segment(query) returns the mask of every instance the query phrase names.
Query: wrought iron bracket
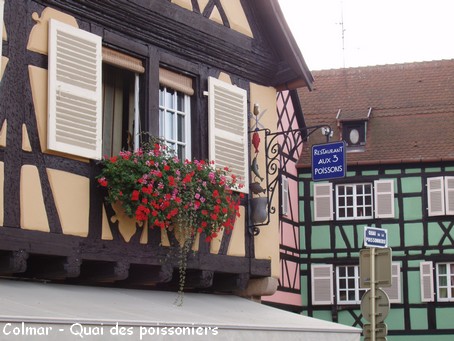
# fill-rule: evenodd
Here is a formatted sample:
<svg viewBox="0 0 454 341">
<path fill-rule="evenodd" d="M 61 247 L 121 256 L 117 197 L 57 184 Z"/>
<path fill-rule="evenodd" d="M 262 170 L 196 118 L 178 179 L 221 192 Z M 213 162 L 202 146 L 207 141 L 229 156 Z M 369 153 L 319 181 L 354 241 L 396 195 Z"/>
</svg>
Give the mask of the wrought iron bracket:
<svg viewBox="0 0 454 341">
<path fill-rule="evenodd" d="M 273 204 L 273 200 L 280 183 L 280 171 L 283 157 L 282 150 L 282 146 L 285 145 L 287 154 L 285 158 L 294 159 L 295 155 L 309 136 L 321 128 L 323 133 L 326 137 L 328 143 L 333 131 L 329 125 L 324 124 L 302 128 L 276 132 L 271 132 L 268 128 L 251 130 L 249 134 L 257 133 L 264 138 L 265 154 L 265 175 L 263 178 L 265 187 L 263 196 L 258 195 L 258 197 L 266 197 L 266 220 L 259 223 L 254 223 L 252 219 L 251 206 L 252 199 L 256 198 L 251 190 L 248 200 L 248 230 L 251 235 L 255 236 L 259 234 L 261 227 L 269 225 L 271 221 L 271 215 L 276 213 L 277 209 Z M 254 174 L 253 179 L 259 177 Z"/>
</svg>

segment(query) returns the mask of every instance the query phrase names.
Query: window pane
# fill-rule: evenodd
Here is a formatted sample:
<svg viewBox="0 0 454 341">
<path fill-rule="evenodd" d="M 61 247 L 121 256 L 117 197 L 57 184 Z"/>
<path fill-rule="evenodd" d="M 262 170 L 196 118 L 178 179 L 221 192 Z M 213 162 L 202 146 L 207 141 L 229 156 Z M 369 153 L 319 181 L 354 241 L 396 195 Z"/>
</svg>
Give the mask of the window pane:
<svg viewBox="0 0 454 341">
<path fill-rule="evenodd" d="M 338 186 L 338 191 L 339 195 L 344 195 L 345 193 L 345 187 L 343 186 Z"/>
<path fill-rule="evenodd" d="M 339 197 L 339 206 L 345 206 L 345 198 L 343 197 Z"/>
<path fill-rule="evenodd" d="M 371 194 L 372 192 L 372 186 L 370 184 L 366 184 L 365 187 L 365 193 L 367 194 Z"/>
<path fill-rule="evenodd" d="M 348 275 L 349 277 L 353 277 L 355 274 L 355 267 L 351 266 L 349 266 L 348 269 Z"/>
<path fill-rule="evenodd" d="M 180 111 L 185 111 L 184 104 L 184 94 L 183 94 L 179 92 L 178 91 L 177 100 L 177 110 Z"/>
<path fill-rule="evenodd" d="M 182 145 L 178 145 L 178 154 L 177 154 L 179 159 L 181 160 L 185 160 L 185 147 Z"/>
<path fill-rule="evenodd" d="M 439 291 L 439 297 L 441 298 L 445 298 L 449 297 L 447 295 L 447 289 L 445 288 L 440 288 Z"/>
<path fill-rule="evenodd" d="M 348 300 L 350 301 L 354 301 L 356 300 L 355 296 L 355 292 L 353 291 L 349 291 L 348 294 Z"/>
<path fill-rule="evenodd" d="M 349 217 L 353 217 L 353 208 L 348 208 L 347 211 L 347 216 Z"/>
<path fill-rule="evenodd" d="M 348 206 L 352 206 L 353 204 L 353 197 L 349 196 L 351 197 L 347 197 L 347 204 Z"/>
<path fill-rule="evenodd" d="M 439 285 L 442 286 L 447 286 L 447 277 L 443 276 L 439 276 Z"/>
<path fill-rule="evenodd" d="M 370 207 L 366 207 L 365 210 L 365 216 L 371 217 L 372 215 L 372 208 Z"/>
<path fill-rule="evenodd" d="M 341 289 L 345 289 L 346 287 L 346 280 L 344 279 L 340 279 L 339 284 L 339 288 Z"/>
<path fill-rule="evenodd" d="M 165 101 L 165 105 L 167 108 L 174 109 L 174 104 L 173 97 L 174 91 L 170 89 L 167 89 Z"/>
<path fill-rule="evenodd" d="M 174 131 L 174 113 L 170 112 L 167 112 L 166 116 L 165 125 L 165 135 L 167 139 L 175 140 Z"/>
<path fill-rule="evenodd" d="M 446 274 L 447 272 L 447 268 L 446 264 L 439 264 L 438 267 L 439 274 Z"/>
<path fill-rule="evenodd" d="M 180 115 L 178 115 L 177 129 L 178 130 L 177 135 L 177 137 L 178 141 L 183 142 L 185 141 L 185 123 L 184 116 Z"/>
<path fill-rule="evenodd" d="M 340 208 L 339 211 L 339 218 L 343 218 L 347 216 L 345 214 L 345 210 L 344 208 Z"/>
<path fill-rule="evenodd" d="M 345 277 L 346 272 L 345 269 L 346 271 L 345 267 L 339 267 L 339 276 L 341 277 Z"/>
<path fill-rule="evenodd" d="M 363 186 L 362 185 L 358 185 L 357 188 L 357 194 L 363 194 Z"/>
<path fill-rule="evenodd" d="M 347 195 L 352 195 L 353 193 L 353 188 L 350 186 L 349 185 L 346 189 L 347 191 Z"/>
</svg>

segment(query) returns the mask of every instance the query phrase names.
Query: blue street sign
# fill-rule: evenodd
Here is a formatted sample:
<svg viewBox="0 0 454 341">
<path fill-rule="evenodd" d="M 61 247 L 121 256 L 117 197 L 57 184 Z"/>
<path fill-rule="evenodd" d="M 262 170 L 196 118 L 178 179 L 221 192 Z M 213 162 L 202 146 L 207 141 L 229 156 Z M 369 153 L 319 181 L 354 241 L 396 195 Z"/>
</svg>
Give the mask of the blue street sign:
<svg viewBox="0 0 454 341">
<path fill-rule="evenodd" d="M 326 180 L 345 177 L 346 173 L 346 168 L 345 145 L 344 141 L 340 141 L 338 142 L 327 143 L 312 146 L 312 177 L 313 181 Z"/>
<path fill-rule="evenodd" d="M 364 233 L 364 246 L 367 247 L 371 247 L 386 248 L 388 245 L 387 230 L 378 228 L 365 226 Z"/>
</svg>

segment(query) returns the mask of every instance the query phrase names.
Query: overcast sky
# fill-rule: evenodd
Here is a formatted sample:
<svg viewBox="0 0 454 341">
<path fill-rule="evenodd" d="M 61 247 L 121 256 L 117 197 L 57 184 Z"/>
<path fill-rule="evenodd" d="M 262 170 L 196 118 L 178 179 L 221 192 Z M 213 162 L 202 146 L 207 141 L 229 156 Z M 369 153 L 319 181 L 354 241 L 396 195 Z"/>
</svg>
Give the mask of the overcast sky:
<svg viewBox="0 0 454 341">
<path fill-rule="evenodd" d="M 310 70 L 350 67 L 446 59 L 454 59 L 454 0 L 278 0 L 283 12 Z"/>
</svg>

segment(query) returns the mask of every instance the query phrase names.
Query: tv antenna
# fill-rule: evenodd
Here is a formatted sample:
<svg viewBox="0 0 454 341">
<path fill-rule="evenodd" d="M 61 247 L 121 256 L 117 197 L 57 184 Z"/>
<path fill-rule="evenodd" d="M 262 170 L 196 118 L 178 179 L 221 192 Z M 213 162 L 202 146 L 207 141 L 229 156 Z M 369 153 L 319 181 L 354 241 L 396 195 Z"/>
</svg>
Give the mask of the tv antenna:
<svg viewBox="0 0 454 341">
<path fill-rule="evenodd" d="M 343 68 L 345 68 L 345 32 L 346 30 L 344 26 L 343 9 L 343 1 L 341 1 L 341 21 L 342 22 L 338 23 L 341 27 L 342 48 L 342 58 Z"/>
</svg>

